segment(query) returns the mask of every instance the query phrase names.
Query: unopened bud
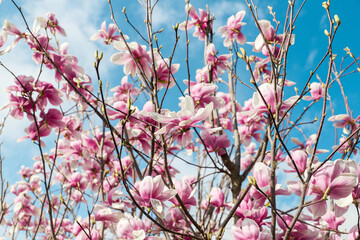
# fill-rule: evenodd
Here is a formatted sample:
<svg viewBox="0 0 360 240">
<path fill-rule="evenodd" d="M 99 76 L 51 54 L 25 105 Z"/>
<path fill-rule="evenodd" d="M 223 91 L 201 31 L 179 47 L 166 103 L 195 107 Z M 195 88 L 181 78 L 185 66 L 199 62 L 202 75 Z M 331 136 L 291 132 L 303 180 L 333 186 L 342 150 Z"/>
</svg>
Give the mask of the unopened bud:
<svg viewBox="0 0 360 240">
<path fill-rule="evenodd" d="M 103 56 L 103 52 L 101 52 L 100 55 L 99 60 L 102 60 Z"/>
<path fill-rule="evenodd" d="M 335 14 L 334 19 L 337 24 L 340 24 L 341 23 L 339 18 L 337 14 Z"/>
<path fill-rule="evenodd" d="M 327 29 L 325 29 L 324 32 L 325 35 L 329 36 L 330 35 Z"/>
<path fill-rule="evenodd" d="M 241 52 L 243 56 L 246 56 L 246 52 L 244 48 L 241 47 L 240 49 L 240 53 Z"/>
<path fill-rule="evenodd" d="M 95 59 L 98 59 L 98 50 L 95 50 Z"/>
<path fill-rule="evenodd" d="M 131 101 L 129 97 L 127 100 L 127 108 L 130 109 L 131 109 Z"/>
<path fill-rule="evenodd" d="M 250 176 L 248 176 L 248 180 L 250 184 L 256 186 L 256 179 L 254 177 Z"/>
<path fill-rule="evenodd" d="M 122 10 L 123 13 L 126 14 L 126 10 L 125 5 Z"/>
<path fill-rule="evenodd" d="M 326 10 L 327 8 L 328 10 L 329 6 L 328 2 L 323 2 L 322 5 Z"/>
</svg>

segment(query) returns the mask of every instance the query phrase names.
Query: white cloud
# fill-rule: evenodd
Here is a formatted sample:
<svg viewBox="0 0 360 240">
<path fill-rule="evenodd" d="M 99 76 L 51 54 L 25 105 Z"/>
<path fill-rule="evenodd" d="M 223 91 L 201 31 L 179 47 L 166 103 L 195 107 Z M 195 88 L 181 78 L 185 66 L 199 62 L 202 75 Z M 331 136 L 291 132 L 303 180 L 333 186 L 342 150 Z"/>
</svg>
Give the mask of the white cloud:
<svg viewBox="0 0 360 240">
<path fill-rule="evenodd" d="M 307 69 L 311 68 L 313 66 L 315 58 L 317 55 L 318 51 L 317 49 L 313 49 L 309 54 L 306 61 L 306 65 L 305 63 Z"/>
<path fill-rule="evenodd" d="M 100 28 L 102 14 L 103 10 L 107 10 L 107 4 L 103 1 L 77 1 L 65 0 L 61 1 L 53 0 L 38 0 L 36 1 L 26 1 L 21 8 L 31 28 L 34 20 L 36 16 L 40 16 L 45 17 L 47 12 L 54 12 L 59 21 L 59 23 L 65 30 L 67 34 L 67 38 L 61 37 L 59 39 L 60 44 L 64 42 L 69 42 L 69 54 L 76 56 L 79 61 L 79 65 L 85 69 L 85 72 L 91 76 L 95 76 L 95 72 L 93 68 L 94 52 L 100 44 L 95 42 L 90 41 L 90 36 Z M 6 179 L 13 183 L 18 179 L 13 173 L 19 170 L 19 166 L 24 165 L 31 166 L 33 163 L 31 159 L 33 155 L 38 155 L 38 153 L 29 140 L 19 143 L 16 142 L 18 138 L 25 135 L 24 130 L 31 123 L 25 117 L 23 121 L 19 121 L 9 117 L 5 125 L 4 131 L 0 136 L 0 141 L 3 142 L 2 151 L 6 159 L 4 163 L 4 172 L 11 173 L 11 179 Z M 39 66 L 34 63 L 31 58 L 32 52 L 25 43 L 20 42 L 10 53 L 0 57 L 0 61 L 16 75 L 31 75 L 36 78 L 39 73 Z M 0 74 L 1 78 L 0 85 L 0 108 L 8 103 L 8 94 L 4 93 L 3 89 L 12 84 L 14 77 L 8 72 L 4 68 L 0 67 Z M 0 21 L 2 22 L 7 19 L 15 24 L 21 31 L 25 31 L 25 25 L 22 20 L 19 12 L 8 12 L 0 5 Z M 109 60 L 111 55 L 112 47 L 108 47 L 105 51 L 104 55 L 104 59 L 101 65 L 102 74 L 104 78 L 109 76 L 108 69 L 112 66 Z M 54 83 L 54 72 L 44 68 L 40 78 L 42 80 Z M 8 109 L 0 112 L 0 123 L 8 111 Z M 6 44 L 10 44 L 13 38 L 9 38 Z M 19 147 L 23 151 L 18 151 Z M 48 147 L 46 151 L 51 150 Z M 92 81 L 96 81 L 94 77 Z"/>
</svg>

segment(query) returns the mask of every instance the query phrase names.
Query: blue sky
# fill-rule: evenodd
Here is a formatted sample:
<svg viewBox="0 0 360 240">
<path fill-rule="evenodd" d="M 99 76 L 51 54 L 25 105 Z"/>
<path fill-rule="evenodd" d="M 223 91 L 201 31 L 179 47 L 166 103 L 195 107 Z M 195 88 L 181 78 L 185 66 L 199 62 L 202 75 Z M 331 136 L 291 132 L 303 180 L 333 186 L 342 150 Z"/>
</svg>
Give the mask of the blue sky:
<svg viewBox="0 0 360 240">
<path fill-rule="evenodd" d="M 60 38 L 61 42 L 69 41 L 69 53 L 78 57 L 80 64 L 90 76 L 94 77 L 95 73 L 93 69 L 94 51 L 98 49 L 104 52 L 104 60 L 101 66 L 101 73 L 104 81 L 109 81 L 112 87 L 121 80 L 123 73 L 121 67 L 112 64 L 109 60 L 110 56 L 116 52 L 112 47 L 105 47 L 99 42 L 91 42 L 88 38 L 100 28 L 102 20 L 111 23 L 107 1 L 91 0 L 84 1 L 62 0 L 26 0 L 16 2 L 21 6 L 24 13 L 31 26 L 35 16 L 43 16 L 50 11 L 55 12 L 60 23 L 67 33 L 67 38 Z M 310 72 L 326 52 L 327 40 L 324 31 L 328 24 L 325 11 L 321 5 L 322 1 L 308 1 L 299 16 L 295 33 L 296 37 L 294 46 L 290 48 L 287 79 L 296 82 L 299 89 L 308 78 Z M 38 154 L 35 145 L 28 141 L 17 143 L 16 140 L 25 134 L 23 130 L 28 124 L 27 120 L 21 121 L 15 120 L 9 117 L 0 140 L 3 144 L 1 152 L 5 158 L 3 169 L 5 177 L 11 184 L 20 179 L 13 174 L 19 170 L 21 165 L 32 166 L 32 156 Z M 360 1 L 355 0 L 332 2 L 331 7 L 332 16 L 338 14 L 342 23 L 336 37 L 333 50 L 338 55 L 336 63 L 340 63 L 341 57 L 345 56 L 344 48 L 349 47 L 356 57 L 360 54 L 359 35 L 358 26 L 359 22 L 357 15 L 360 8 Z M 186 19 L 185 1 L 160 0 L 154 15 L 154 30 L 164 28 L 163 33 L 157 35 L 159 40 L 164 46 L 164 56 L 168 56 L 173 47 L 174 37 L 172 26 Z M 258 33 L 244 1 L 216 1 L 190 1 L 197 8 L 204 8 L 207 3 L 211 12 L 215 14 L 216 20 L 214 26 L 215 30 L 226 23 L 228 17 L 243 9 L 247 11 L 244 21 L 248 23 L 243 30 L 249 41 L 254 41 Z M 130 40 L 144 44 L 141 40 L 125 21 L 121 11 L 125 2 L 130 21 L 142 31 L 146 28 L 143 23 L 144 11 L 136 1 L 113 1 L 116 17 L 120 27 L 124 33 L 130 36 Z M 20 44 L 9 54 L 0 56 L 0 60 L 16 74 L 38 75 L 38 67 L 31 61 L 31 53 L 25 44 Z M 349 98 L 349 103 L 355 118 L 360 112 L 357 107 L 360 102 L 358 72 L 343 79 L 342 83 Z M 196 69 L 203 67 L 203 44 L 190 35 L 190 64 L 192 80 L 194 79 Z M 268 13 L 267 5 L 272 5 L 278 19 L 283 22 L 287 1 L 254 1 L 259 6 L 259 18 L 271 20 L 272 18 Z M 0 25 L 6 19 L 10 20 L 20 29 L 25 30 L 24 25 L 19 13 L 12 4 L 10 0 L 4 0 L 0 7 Z M 182 84 L 182 79 L 186 79 L 185 54 L 185 38 L 182 32 L 179 46 L 176 51 L 174 63 L 181 63 L 180 71 L 175 75 L 183 90 L 187 87 Z M 344 113 L 342 97 L 338 93 L 339 89 L 336 84 L 329 90 L 334 102 L 335 114 Z M 320 147 L 329 148 L 334 140 L 331 123 L 326 123 L 331 130 L 324 133 Z M 178 104 L 177 97 L 181 95 L 175 87 L 170 92 L 168 104 L 164 106 L 175 110 Z M 12 76 L 0 68 L 0 89 L 12 84 Z M 227 53 L 222 44 L 223 40 L 218 33 L 214 39 L 215 46 L 219 49 L 222 54 Z M 251 92 L 242 90 L 237 97 L 240 103 L 252 96 Z M 305 116 L 305 120 L 312 120 L 314 115 L 321 107 L 319 102 L 314 110 Z M 246 80 L 250 77 L 243 66 L 238 73 L 241 79 Z M 0 107 L 7 104 L 7 95 L 3 92 L 0 96 Z M 318 73 L 323 81 L 326 75 L 326 67 L 321 67 Z M 54 73 L 45 71 L 42 76 L 52 81 Z M 314 133 L 315 126 L 306 128 L 310 132 Z M 5 115 L 7 111 L 1 111 L 0 118 Z M 252 46 L 244 46 L 247 51 L 251 50 Z M 318 81 L 314 77 L 311 81 Z"/>
</svg>

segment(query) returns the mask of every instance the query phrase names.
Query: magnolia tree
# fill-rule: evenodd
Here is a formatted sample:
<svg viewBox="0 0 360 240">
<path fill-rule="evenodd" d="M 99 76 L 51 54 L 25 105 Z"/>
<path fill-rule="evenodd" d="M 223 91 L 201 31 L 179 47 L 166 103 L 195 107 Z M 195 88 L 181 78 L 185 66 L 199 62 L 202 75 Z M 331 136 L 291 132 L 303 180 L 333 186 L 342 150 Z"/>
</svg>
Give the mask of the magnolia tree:
<svg viewBox="0 0 360 240">
<path fill-rule="evenodd" d="M 26 119 L 28 126 L 22 139 L 37 147 L 38 153 L 32 165 L 22 167 L 19 172 L 19 181 L 8 187 L 2 177 L 0 220 L 5 238 L 38 239 L 237 239 L 359 239 L 359 220 L 343 225 L 350 208 L 358 210 L 360 166 L 354 159 L 359 139 L 359 117 L 353 116 L 341 83 L 341 77 L 359 71 L 357 59 L 347 47 L 342 61 L 333 51 L 333 43 L 341 22 L 330 10 L 330 1 L 322 3 L 328 22 L 324 37 L 328 40 L 323 57 L 302 83 L 296 83 L 287 78 L 288 54 L 295 43 L 295 23 L 305 2 L 295 5 L 295 0 L 289 1 L 285 15 L 278 19 L 270 6 L 266 19 L 260 19 L 253 1 L 245 0 L 247 8 L 228 18 L 226 25 L 214 30 L 215 17 L 209 8 L 195 9 L 189 1 L 184 3 L 183 22 L 173 25 L 174 41 L 159 41 L 162 31 L 153 27 L 152 15 L 158 1 L 144 0 L 139 2 L 139 8 L 144 8 L 145 29 L 134 26 L 124 7 L 123 13 L 131 31 L 125 34 L 117 23 L 111 1 L 108 0 L 112 23 L 103 22 L 99 31 L 88 37 L 91 41 L 100 41 L 113 51 L 110 61 L 124 72 L 110 83 L 116 85 L 108 91 L 110 84 L 103 80 L 101 63 L 108 60 L 96 50 L 94 62 L 95 77 L 91 78 L 79 64 L 77 58 L 68 53 L 69 44 L 58 40 L 59 35 L 65 36 L 66 31 L 53 13 L 37 17 L 31 28 L 19 5 L 13 2 L 24 22 L 24 30 L 5 19 L 0 36 L 0 61 L 21 41 L 26 42 L 32 52 L 32 58 L 40 70 L 37 76 L 26 76 L 0 62 L 1 66 L 13 75 L 13 83 L 6 88 L 10 102 L 4 107 L 9 111 L 10 118 Z M 338 86 L 345 102 L 346 112 L 336 116 L 329 93 L 330 86 Z M 203 47 L 197 58 L 203 60 L 203 67 L 193 72 L 191 64 L 190 44 L 197 40 Z M 321 137 L 328 120 L 334 125 L 335 144 Z M 180 66 L 176 58 L 179 46 L 186 50 L 186 62 Z M 53 72 L 53 79 L 43 79 L 41 72 L 47 69 Z M 223 38 L 222 46 L 214 46 L 214 34 Z M 162 53 L 162 44 L 169 46 L 170 56 Z M 238 99 L 246 93 L 253 97 L 243 102 Z M 311 121 L 303 121 L 312 108 L 313 117 Z M 184 168 L 175 168 L 176 162 L 183 162 Z M 317 76 L 320 66 L 328 70 Z M 253 23 L 257 28 L 247 28 L 246 23 Z M 313 124 L 310 131 L 304 124 Z M 186 79 L 179 79 L 180 72 Z M 250 31 L 257 37 L 249 37 Z"/>
</svg>

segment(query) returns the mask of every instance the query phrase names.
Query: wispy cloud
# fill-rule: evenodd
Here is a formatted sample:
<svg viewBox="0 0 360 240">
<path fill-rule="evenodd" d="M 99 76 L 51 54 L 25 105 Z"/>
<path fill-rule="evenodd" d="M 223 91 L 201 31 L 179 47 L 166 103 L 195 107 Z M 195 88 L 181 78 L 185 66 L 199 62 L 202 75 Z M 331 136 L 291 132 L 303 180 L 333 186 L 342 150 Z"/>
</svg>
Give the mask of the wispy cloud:
<svg viewBox="0 0 360 240">
<path fill-rule="evenodd" d="M 306 68 L 311 68 L 309 67 L 313 66 L 315 58 L 316 58 L 318 51 L 317 49 L 313 49 L 309 54 L 306 60 Z"/>
<path fill-rule="evenodd" d="M 39 0 L 37 1 L 26 1 L 21 8 L 30 26 L 31 27 L 36 16 L 45 16 L 47 12 L 54 12 L 59 21 L 60 25 L 64 28 L 67 34 L 66 38 L 59 38 L 60 44 L 64 42 L 69 42 L 69 54 L 74 55 L 78 58 L 80 67 L 81 65 L 89 75 L 95 75 L 93 70 L 94 52 L 100 44 L 89 41 L 90 36 L 100 28 L 99 22 L 103 11 L 108 6 L 102 1 L 77 1 L 76 4 L 70 0 L 56 1 L 58 0 Z M 4 132 L 0 137 L 0 141 L 3 142 L 2 148 L 2 152 L 6 158 L 4 165 L 4 172 L 11 174 L 12 179 L 8 179 L 12 184 L 14 180 L 13 175 L 14 171 L 18 171 L 23 164 L 28 166 L 32 165 L 32 156 L 38 154 L 28 140 L 21 143 L 16 143 L 17 139 L 25 135 L 24 130 L 29 125 L 29 121 L 26 119 L 19 121 L 9 117 L 5 125 Z M 39 66 L 34 63 L 31 58 L 32 53 L 26 44 L 20 42 L 13 51 L 0 57 L 0 61 L 16 75 L 30 75 L 37 77 L 39 73 Z M 2 22 L 7 19 L 15 24 L 20 30 L 25 31 L 25 28 L 19 12 L 2 8 L 5 5 L 0 5 L 0 21 Z M 8 100 L 7 94 L 3 92 L 4 88 L 12 84 L 14 77 L 4 69 L 0 67 L 0 74 L 1 78 L 0 85 L 0 108 L 7 104 Z M 107 70 L 113 66 L 109 60 L 113 50 L 110 46 L 105 50 L 103 62 L 101 66 L 104 76 L 109 76 Z M 44 81 L 54 82 L 54 72 L 45 69 L 42 73 L 40 79 Z M 0 112 L 0 122 L 8 111 L 4 110 Z M 7 44 L 11 44 L 11 38 Z M 24 151 L 18 151 L 19 147 Z"/>
</svg>

